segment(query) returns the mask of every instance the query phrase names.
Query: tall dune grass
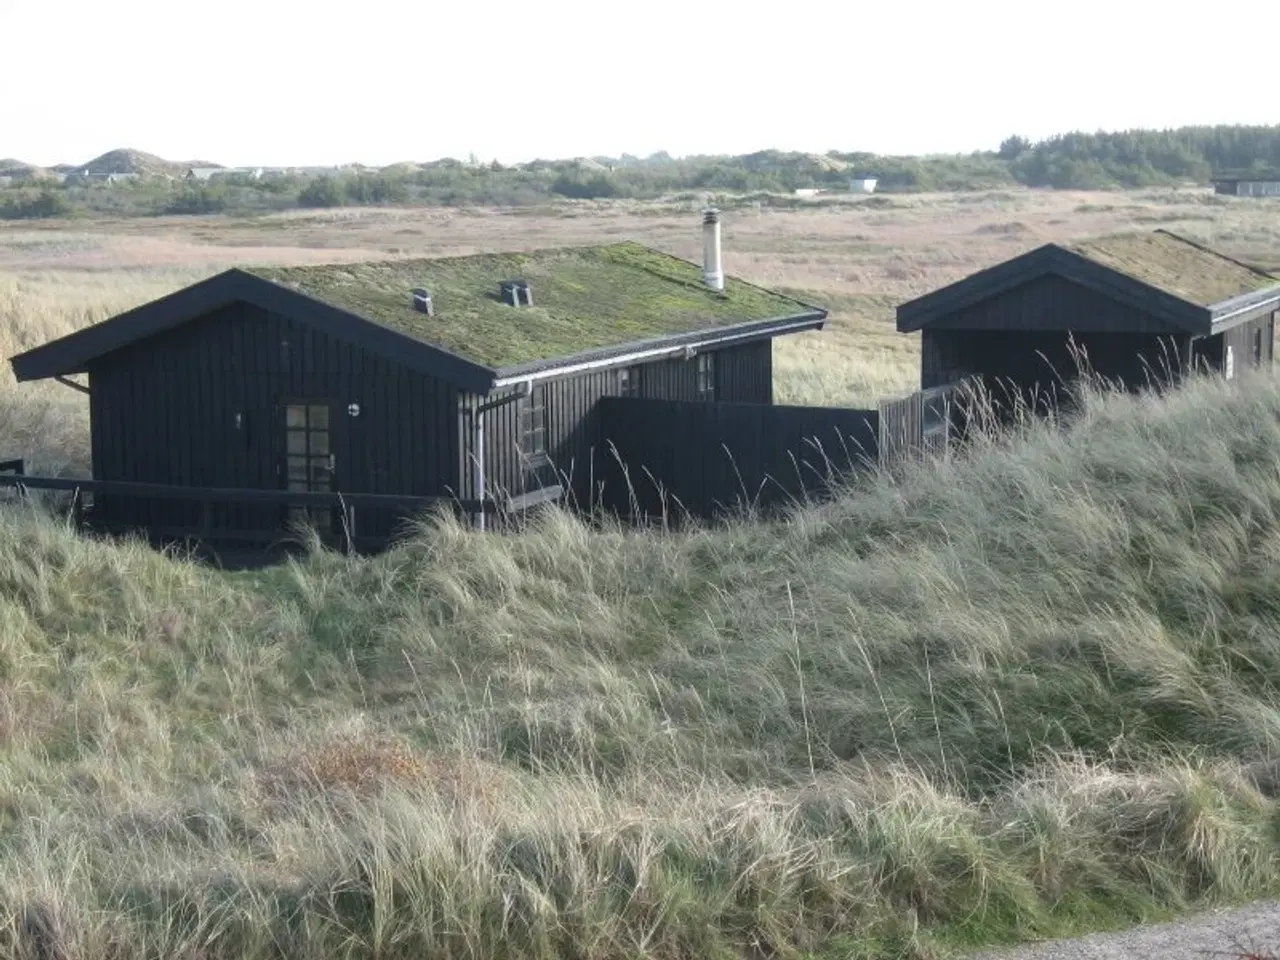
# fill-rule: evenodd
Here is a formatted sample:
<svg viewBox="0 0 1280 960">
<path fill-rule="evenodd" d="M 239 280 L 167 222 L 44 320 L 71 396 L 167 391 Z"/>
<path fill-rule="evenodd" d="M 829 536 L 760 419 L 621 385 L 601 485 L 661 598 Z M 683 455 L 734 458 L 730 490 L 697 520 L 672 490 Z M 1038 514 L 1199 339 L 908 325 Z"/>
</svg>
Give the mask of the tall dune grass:
<svg viewBox="0 0 1280 960">
<path fill-rule="evenodd" d="M 1068 930 L 1267 894 L 1280 882 L 1277 735 L 1280 731 L 1280 385 L 1259 375 L 1232 385 L 1205 379 L 1163 399 L 1089 395 L 1077 426 L 985 443 L 970 458 L 860 482 L 857 490 L 783 521 L 668 533 L 592 528 L 554 512 L 514 536 L 477 536 L 444 519 L 428 521 L 406 545 L 372 560 L 321 554 L 263 572 L 227 574 L 135 545 L 94 544 L 21 507 L 0 512 L 0 954 L 37 958 L 765 957 L 917 954 Z"/>
</svg>

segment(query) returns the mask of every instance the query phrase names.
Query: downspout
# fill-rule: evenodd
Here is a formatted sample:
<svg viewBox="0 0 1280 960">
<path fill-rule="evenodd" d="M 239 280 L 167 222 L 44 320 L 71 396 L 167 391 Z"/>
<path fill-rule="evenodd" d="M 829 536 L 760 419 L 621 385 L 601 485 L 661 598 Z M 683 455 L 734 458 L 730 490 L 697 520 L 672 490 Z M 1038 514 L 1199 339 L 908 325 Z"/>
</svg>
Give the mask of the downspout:
<svg viewBox="0 0 1280 960">
<path fill-rule="evenodd" d="M 486 493 L 485 478 L 484 407 L 477 408 L 475 431 L 475 441 L 477 453 L 477 498 L 479 502 L 479 511 L 476 517 L 476 529 L 482 533 L 486 530 L 485 498 Z"/>
<path fill-rule="evenodd" d="M 479 502 L 479 511 L 475 517 L 476 530 L 483 533 L 486 528 L 485 498 L 486 493 L 484 429 L 484 416 L 487 412 L 529 396 L 531 392 L 531 380 L 525 380 L 518 385 L 516 391 L 494 400 L 481 404 L 475 408 L 473 444 L 475 449 L 476 479 L 477 498 Z"/>
<path fill-rule="evenodd" d="M 1195 354 L 1195 345 L 1198 340 L 1203 338 L 1199 335 L 1193 335 L 1188 336 L 1186 348 L 1186 355 L 1184 361 L 1184 371 L 1182 379 L 1187 379 L 1195 374 L 1194 358 Z"/>
</svg>

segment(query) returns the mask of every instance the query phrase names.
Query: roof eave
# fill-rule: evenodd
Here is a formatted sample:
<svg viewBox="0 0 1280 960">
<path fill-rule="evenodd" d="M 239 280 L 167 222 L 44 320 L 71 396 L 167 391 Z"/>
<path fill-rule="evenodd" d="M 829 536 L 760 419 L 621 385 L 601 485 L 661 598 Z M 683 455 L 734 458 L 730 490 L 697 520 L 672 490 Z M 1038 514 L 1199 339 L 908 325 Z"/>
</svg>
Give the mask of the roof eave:
<svg viewBox="0 0 1280 960">
<path fill-rule="evenodd" d="M 26 382 L 84 372 L 86 364 L 98 357 L 127 345 L 142 337 L 131 337 L 124 332 L 131 323 L 157 317 L 178 300 L 187 305 L 180 313 L 195 316 L 218 309 L 235 300 L 230 288 L 235 284 L 234 270 L 228 270 L 102 321 L 25 351 L 8 359 L 16 380 Z M 182 321 L 167 325 L 158 324 L 145 335 L 152 336 Z"/>
<path fill-rule="evenodd" d="M 997 263 L 899 305 L 895 312 L 897 333 L 917 332 L 935 320 L 955 310 L 998 294 L 1022 282 L 1036 269 L 1046 269 L 1055 248 L 1052 244 L 1046 244 L 1023 253 L 1009 260 Z"/>
<path fill-rule="evenodd" d="M 324 333 L 422 373 L 439 377 L 465 390 L 484 391 L 494 382 L 494 370 L 297 291 L 235 267 L 161 298 L 10 358 L 16 380 L 23 382 L 83 372 L 94 359 L 176 327 L 238 301 L 294 317 Z"/>
<path fill-rule="evenodd" d="M 585 351 L 562 357 L 502 367 L 495 371 L 494 388 L 523 380 L 551 378 L 598 367 L 619 366 L 633 361 L 657 359 L 666 354 L 677 353 L 685 349 L 752 341 L 811 330 L 822 330 L 829 313 L 819 307 L 803 313 L 653 338 Z"/>
<path fill-rule="evenodd" d="M 1211 333 L 1218 333 L 1255 318 L 1256 316 L 1280 309 L 1280 283 L 1272 287 L 1239 295 L 1214 304 L 1209 308 L 1211 320 Z"/>
</svg>

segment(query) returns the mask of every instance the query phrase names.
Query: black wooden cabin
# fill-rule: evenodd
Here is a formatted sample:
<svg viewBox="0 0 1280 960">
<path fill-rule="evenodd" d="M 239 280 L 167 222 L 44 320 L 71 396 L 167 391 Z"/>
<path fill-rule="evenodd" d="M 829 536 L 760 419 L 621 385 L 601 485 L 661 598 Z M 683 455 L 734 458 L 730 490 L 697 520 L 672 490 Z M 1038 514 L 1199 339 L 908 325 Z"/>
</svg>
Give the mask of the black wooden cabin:
<svg viewBox="0 0 1280 960">
<path fill-rule="evenodd" d="M 1134 390 L 1175 379 L 1191 368 L 1219 371 L 1229 378 L 1244 369 L 1272 364 L 1276 323 L 1280 318 L 1280 278 L 1171 233 L 1159 230 L 1112 235 L 1078 242 L 1045 245 L 904 304 L 897 309 L 897 329 L 902 332 L 921 331 L 921 388 L 928 389 L 966 379 L 981 380 L 996 403 L 1016 397 L 1035 405 L 1069 402 L 1069 391 L 1062 390 L 1085 369 L 1112 384 Z"/>
<path fill-rule="evenodd" d="M 609 396 L 772 403 L 772 337 L 822 327 L 825 311 L 729 277 L 720 291 L 705 283 L 698 265 L 631 243 L 528 253 L 285 268 L 233 269 L 11 359 L 18 381 L 56 377 L 88 391 L 91 417 L 93 481 L 241 490 L 337 491 L 348 494 L 389 494 L 485 502 L 510 511 L 560 497 L 586 507 L 596 502 L 608 438 L 601 435 L 598 401 Z M 92 524 L 108 529 L 136 529 L 157 535 L 202 529 L 212 537 L 279 536 L 302 509 L 273 503 L 223 502 L 199 517 L 200 504 L 125 492 L 94 495 Z M 335 514 L 329 507 L 308 514 L 320 531 L 352 523 L 359 539 L 392 537 L 407 511 L 379 507 Z"/>
</svg>

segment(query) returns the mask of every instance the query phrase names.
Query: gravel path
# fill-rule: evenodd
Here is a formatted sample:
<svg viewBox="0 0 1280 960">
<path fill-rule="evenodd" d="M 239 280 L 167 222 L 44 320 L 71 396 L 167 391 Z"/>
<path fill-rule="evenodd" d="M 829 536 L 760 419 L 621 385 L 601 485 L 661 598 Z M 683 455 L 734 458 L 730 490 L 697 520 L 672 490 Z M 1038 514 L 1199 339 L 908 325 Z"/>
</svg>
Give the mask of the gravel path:
<svg viewBox="0 0 1280 960">
<path fill-rule="evenodd" d="M 1175 922 L 1141 926 L 1124 932 L 1097 934 L 1075 939 L 1045 942 L 976 954 L 971 960 L 1243 960 L 1250 957 L 1280 959 L 1280 903 L 1258 903 L 1245 908 L 1218 911 Z"/>
</svg>

